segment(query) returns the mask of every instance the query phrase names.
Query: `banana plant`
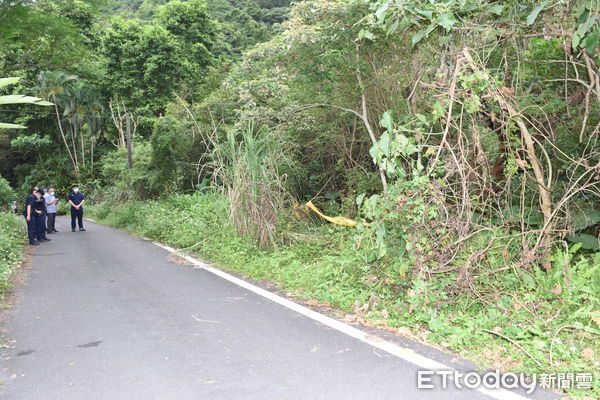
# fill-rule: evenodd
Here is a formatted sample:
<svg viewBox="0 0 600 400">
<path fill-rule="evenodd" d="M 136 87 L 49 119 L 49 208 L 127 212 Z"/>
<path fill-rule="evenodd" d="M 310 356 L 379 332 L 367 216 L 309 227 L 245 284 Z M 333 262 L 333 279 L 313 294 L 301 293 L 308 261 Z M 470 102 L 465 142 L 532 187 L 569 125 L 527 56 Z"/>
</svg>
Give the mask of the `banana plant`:
<svg viewBox="0 0 600 400">
<path fill-rule="evenodd" d="M 50 102 L 37 97 L 21 95 L 0 95 L 0 105 L 17 104 L 31 104 L 43 106 L 50 106 L 54 104 Z M 8 78 L 0 78 L 0 88 L 13 84 L 17 83 L 21 78 L 17 77 L 10 77 Z M 23 129 L 27 127 L 17 124 L 0 122 L 0 129 Z"/>
</svg>

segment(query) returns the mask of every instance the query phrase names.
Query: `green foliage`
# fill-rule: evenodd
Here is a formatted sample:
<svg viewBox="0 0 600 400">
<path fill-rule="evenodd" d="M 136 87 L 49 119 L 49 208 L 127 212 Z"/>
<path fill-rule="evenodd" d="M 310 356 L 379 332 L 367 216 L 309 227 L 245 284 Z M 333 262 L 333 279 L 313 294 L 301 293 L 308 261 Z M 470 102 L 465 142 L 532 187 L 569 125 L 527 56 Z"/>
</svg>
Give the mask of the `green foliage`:
<svg viewBox="0 0 600 400">
<path fill-rule="evenodd" d="M 188 76 L 188 72 L 183 49 L 176 37 L 163 27 L 157 24 L 144 25 L 137 21 L 114 18 L 102 34 L 102 46 L 101 50 L 105 59 L 106 73 L 103 78 L 103 85 L 108 93 L 121 99 L 126 99 L 129 106 L 141 110 L 150 115 L 155 115 L 164 110 L 165 105 L 179 86 Z"/>
<path fill-rule="evenodd" d="M 186 2 L 173 1 L 158 8 L 152 20 L 147 23 L 139 20 L 114 17 L 110 20 L 109 24 L 98 32 L 104 72 L 101 82 L 107 96 L 115 97 L 123 101 L 138 115 L 155 116 L 165 111 L 167 104 L 176 92 L 185 89 L 196 93 L 205 77 L 206 69 L 213 59 L 211 52 L 214 42 L 216 26 L 209 16 L 204 0 L 191 0 Z"/>
<path fill-rule="evenodd" d="M 10 287 L 10 281 L 11 275 L 23 258 L 23 248 L 25 233 L 23 219 L 18 217 L 13 214 L 7 214 L 0 212 L 0 225 L 3 229 L 0 229 L 0 301 L 4 299 Z M 4 200 L 4 183 L 0 176 L 0 199 Z"/>
<path fill-rule="evenodd" d="M 578 11 L 576 29 L 573 34 L 572 43 L 572 47 L 575 51 L 579 48 L 584 49 L 590 56 L 594 56 L 597 46 L 598 48 L 600 37 L 600 11 L 597 3 L 592 0 L 586 0 L 588 1 L 583 1 Z M 596 59 L 599 65 L 600 63 L 600 55 Z"/>
<path fill-rule="evenodd" d="M 259 43 L 267 41 L 275 34 L 275 26 L 285 20 L 289 11 L 290 0 L 258 0 L 207 0 L 209 14 L 218 24 L 213 29 L 216 35 L 214 43 L 214 54 L 223 58 L 226 63 L 228 59 L 239 59 L 244 51 Z M 120 9 L 112 12 L 122 16 L 133 15 L 145 20 L 151 20 L 167 8 L 183 10 L 187 7 L 192 9 L 184 12 L 185 19 L 206 7 L 202 5 L 191 7 L 191 1 L 153 0 L 136 0 L 132 1 L 120 0 L 118 5 Z M 181 3 L 176 6 L 172 3 Z"/>
<path fill-rule="evenodd" d="M 89 28 L 92 21 L 97 0 L 77 1 L 48 0 L 40 2 L 20 1 L 3 1 L 0 5 L 0 68 L 12 71 L 22 71 L 33 77 L 37 71 L 42 70 L 54 69 L 69 66 L 76 69 L 90 70 L 90 59 L 94 57 L 86 46 L 86 41 L 83 36 L 82 28 Z"/>
<path fill-rule="evenodd" d="M 21 95 L 4 95 L 0 97 L 0 105 L 30 104 L 45 106 L 49 106 L 53 104 L 36 97 Z M 13 77 L 11 78 L 0 78 L 0 88 L 17 83 L 21 79 L 17 77 Z M 23 129 L 26 127 L 22 125 L 8 123 L 4 123 L 0 122 L 0 129 Z"/>
<path fill-rule="evenodd" d="M 19 26 L 9 40 L 0 39 L 0 66 L 15 68 L 26 87 L 39 75 L 38 93 L 57 104 L 57 115 L 23 104 L 0 114 L 3 121 L 29 126 L 23 134 L 10 130 L 0 132 L 0 153 L 10 154 L 0 165 L 0 173 L 22 186 L 50 181 L 64 187 L 76 177 L 87 184 L 98 218 L 172 245 L 189 248 L 211 260 L 262 279 L 277 281 L 302 295 L 330 303 L 367 320 L 414 328 L 419 339 L 432 341 L 459 352 L 481 353 L 481 360 L 527 371 L 539 370 L 538 363 L 490 331 L 500 333 L 526 349 L 547 370 L 587 370 L 593 361 L 580 357 L 581 350 L 594 346 L 598 311 L 598 163 L 600 158 L 597 80 L 599 62 L 597 1 L 581 0 L 573 3 L 540 1 L 310 0 L 289 5 L 289 0 L 117 0 L 99 16 L 87 1 L 49 1 L 17 3 L 4 15 L 42 22 L 39 44 Z M 329 215 L 343 215 L 360 221 L 357 228 L 328 227 L 290 204 L 310 199 Z M 133 169 L 128 169 L 121 123 L 125 111 L 133 114 Z M 108 99 L 120 109 L 107 116 Z M 72 54 L 69 40 L 82 54 Z M 65 63 L 61 51 L 74 57 Z M 58 50 L 48 49 L 55 37 Z"/>
<path fill-rule="evenodd" d="M 422 115 L 418 114 L 414 116 L 406 115 L 399 125 L 393 121 L 392 113 L 388 111 L 383 114 L 380 123 L 385 130 L 376 143 L 371 147 L 370 152 L 374 163 L 382 166 L 390 181 L 387 191 L 365 198 L 365 193 L 358 196 L 356 202 L 361 211 L 360 215 L 371 221 L 370 225 L 359 225 L 357 244 L 367 263 L 385 259 L 405 274 L 409 266 L 419 264 L 418 254 L 428 246 L 428 238 L 420 235 L 422 227 L 437 217 L 439 204 L 427 199 L 432 194 L 428 191 L 432 186 L 431 178 L 425 172 L 420 160 L 414 161 L 413 156 L 422 150 L 413 138 L 406 136 L 407 132 L 422 130 L 426 125 L 426 121 Z M 419 192 L 419 197 L 413 194 Z"/>
<path fill-rule="evenodd" d="M 12 202 L 16 199 L 16 195 L 14 191 L 10 185 L 7 180 L 0 176 L 0 212 L 8 210 Z"/>
<path fill-rule="evenodd" d="M 151 189 L 154 178 L 152 170 L 150 166 L 152 162 L 152 148 L 149 142 L 142 142 L 133 144 L 133 168 L 130 170 L 127 163 L 127 152 L 125 148 L 120 148 L 108 154 L 104 157 L 100 169 L 105 180 L 112 183 L 109 188 L 104 188 L 96 195 L 96 200 L 111 199 L 123 201 L 150 197 L 152 194 Z"/>
<path fill-rule="evenodd" d="M 516 341 L 542 364 L 542 368 L 565 372 L 593 368 L 591 360 L 580 357 L 585 348 L 593 348 L 600 329 L 597 311 L 600 306 L 600 255 L 589 256 L 574 247 L 567 252 L 556 250 L 551 258 L 550 270 L 535 269 L 530 271 L 504 267 L 503 251 L 518 252 L 519 248 L 508 243 L 502 249 L 494 250 L 479 268 L 480 276 L 476 283 L 478 297 L 459 289 L 468 283 L 461 279 L 461 271 L 433 275 L 431 279 L 419 277 L 408 281 L 400 268 L 368 265 L 352 246 L 352 235 L 346 228 L 297 226 L 302 231 L 289 231 L 300 239 L 268 249 L 260 249 L 251 241 L 239 236 L 229 218 L 229 199 L 217 192 L 191 195 L 174 195 L 159 201 L 124 203 L 107 202 L 88 209 L 98 220 L 178 248 L 250 277 L 278 283 L 281 288 L 302 298 L 329 304 L 374 324 L 386 323 L 423 340 L 431 341 L 480 361 L 510 363 L 513 370 L 540 371 L 536 362 L 501 338 L 481 330 L 486 329 L 496 331 Z M 484 234 L 474 238 L 469 245 L 471 250 L 476 251 L 487 239 Z M 550 351 L 553 355 L 554 364 L 549 363 Z"/>
<path fill-rule="evenodd" d="M 251 236 L 262 246 L 272 245 L 276 240 L 275 236 L 279 214 L 283 208 L 284 193 L 282 189 L 283 185 L 283 178 L 278 169 L 281 164 L 285 162 L 275 139 L 265 127 L 256 128 L 252 121 L 239 132 L 233 130 L 228 132 L 224 143 L 216 147 L 214 157 L 216 178 L 221 182 L 230 200 L 231 218 L 240 236 Z"/>
<path fill-rule="evenodd" d="M 28 152 L 33 151 L 40 148 L 49 146 L 52 142 L 48 136 L 40 137 L 37 133 L 29 136 L 19 136 L 11 141 L 11 147 L 16 151 L 24 153 Z"/>
<path fill-rule="evenodd" d="M 470 25 L 472 21 L 494 21 L 504 24 L 517 21 L 524 21 L 529 26 L 534 24 L 538 18 L 538 15 L 547 8 L 549 1 L 513 1 L 469 2 L 453 0 L 442 3 L 437 3 L 425 0 L 417 0 L 405 2 L 395 2 L 391 0 L 368 0 L 371 12 L 364 20 L 369 27 L 383 26 L 388 34 L 393 34 L 399 31 L 413 30 L 412 40 L 413 46 L 425 39 L 433 32 L 437 31 L 442 35 L 446 35 L 454 28 L 474 29 Z M 519 30 L 523 29 L 516 24 L 511 29 Z"/>
<path fill-rule="evenodd" d="M 41 95 L 53 101 L 58 132 L 55 132 L 56 141 L 62 145 L 67 152 L 73 168 L 73 175 L 78 181 L 87 172 L 93 173 L 94 159 L 94 150 L 102 130 L 102 125 L 100 117 L 103 107 L 99 91 L 96 87 L 74 75 L 68 74 L 62 71 L 45 71 L 38 74 L 36 91 Z M 43 162 L 37 145 L 38 154 L 41 164 Z M 22 148 L 20 152 L 26 152 Z"/>
<path fill-rule="evenodd" d="M 242 52 L 259 43 L 268 41 L 274 34 L 272 24 L 282 22 L 287 13 L 289 1 L 284 0 L 281 8 L 271 8 L 260 6 L 254 1 L 208 0 L 211 16 L 218 21 L 216 53 L 228 57 L 241 58 Z"/>
<path fill-rule="evenodd" d="M 149 188 L 152 193 L 163 193 L 168 188 L 176 189 L 178 183 L 181 179 L 181 174 L 178 161 L 186 143 L 181 134 L 182 127 L 173 117 L 163 117 L 156 121 L 153 133 L 150 139 L 150 144 L 152 149 L 148 173 L 152 173 L 153 178 L 149 182 Z"/>
<path fill-rule="evenodd" d="M 190 77 L 183 83 L 194 84 L 190 78 L 198 80 L 198 77 L 203 74 L 212 57 L 211 51 L 214 44 L 216 26 L 209 16 L 205 0 L 188 0 L 184 2 L 176 0 L 170 2 L 157 10 L 155 19 L 157 23 L 166 29 L 170 34 L 174 36 L 181 47 L 181 52 L 180 56 L 184 58 L 186 62 L 186 70 Z"/>
</svg>

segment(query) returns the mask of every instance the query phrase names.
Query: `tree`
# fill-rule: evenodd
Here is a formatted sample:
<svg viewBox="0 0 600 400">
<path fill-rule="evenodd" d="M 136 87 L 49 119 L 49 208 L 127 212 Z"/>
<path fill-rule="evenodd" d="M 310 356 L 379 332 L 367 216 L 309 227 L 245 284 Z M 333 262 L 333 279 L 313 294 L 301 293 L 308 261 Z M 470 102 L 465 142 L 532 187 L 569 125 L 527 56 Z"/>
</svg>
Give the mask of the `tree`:
<svg viewBox="0 0 600 400">
<path fill-rule="evenodd" d="M 67 136 L 62 124 L 61 115 L 58 104 L 59 100 L 65 91 L 66 86 L 78 78 L 74 75 L 70 75 L 61 71 L 48 71 L 38 74 L 37 78 L 38 82 L 36 89 L 39 94 L 44 97 L 53 101 L 58 128 L 62 139 L 72 164 L 74 170 L 78 173 L 79 169 L 75 151 L 67 142 Z"/>
<path fill-rule="evenodd" d="M 79 159 L 83 168 L 86 168 L 86 158 L 87 148 L 86 144 L 89 145 L 89 165 L 93 170 L 93 160 L 94 146 L 99 132 L 101 128 L 99 115 L 103 108 L 100 95 L 97 89 L 84 82 L 79 80 L 68 86 L 67 87 L 61 100 L 64 108 L 63 114 L 68 122 L 70 127 L 72 141 L 73 151 L 76 161 Z M 78 140 L 80 146 L 79 151 L 80 157 L 77 157 L 76 143 Z M 87 127 L 87 132 L 83 129 Z"/>
<path fill-rule="evenodd" d="M 132 20 L 125 20 L 116 16 L 103 33 L 101 39 L 102 46 L 101 51 L 105 59 L 105 67 L 106 73 L 102 79 L 102 86 L 108 95 L 118 97 L 124 100 L 130 108 L 137 109 L 150 116 L 156 116 L 164 112 L 166 105 L 174 94 L 189 77 L 189 70 L 182 46 L 177 41 L 176 37 L 163 27 L 155 23 L 144 25 L 138 21 Z"/>
<path fill-rule="evenodd" d="M 89 68 L 90 62 L 93 58 L 82 36 L 82 24 L 91 24 L 91 14 L 98 0 L 73 0 L 67 1 L 51 0 L 41 1 L 22 0 L 18 1 L 0 1 L 0 71 L 28 71 L 31 78 L 39 71 L 66 68 Z M 82 20 L 84 14 L 89 15 Z"/>
<path fill-rule="evenodd" d="M 180 49 L 180 54 L 185 60 L 186 75 L 182 83 L 189 85 L 194 92 L 196 87 L 203 82 L 206 69 L 212 60 L 211 53 L 215 39 L 216 23 L 210 19 L 205 0 L 189 0 L 184 2 L 177 0 L 158 8 L 155 18 L 156 23 L 166 29 L 175 39 Z"/>
</svg>

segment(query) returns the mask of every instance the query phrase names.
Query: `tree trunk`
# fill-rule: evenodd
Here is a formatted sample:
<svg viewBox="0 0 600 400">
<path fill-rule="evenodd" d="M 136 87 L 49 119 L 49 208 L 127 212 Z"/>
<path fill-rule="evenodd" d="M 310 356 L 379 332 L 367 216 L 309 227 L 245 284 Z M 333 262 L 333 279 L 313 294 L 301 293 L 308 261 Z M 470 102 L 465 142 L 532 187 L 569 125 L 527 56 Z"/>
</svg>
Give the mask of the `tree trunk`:
<svg viewBox="0 0 600 400">
<path fill-rule="evenodd" d="M 499 104 L 502 108 L 506 110 L 511 118 L 513 118 L 519 128 L 524 141 L 525 149 L 533 170 L 535 179 L 539 192 L 541 210 L 544 217 L 544 227 L 550 227 L 552 216 L 552 210 L 551 191 L 550 189 L 551 181 L 546 184 L 543 170 L 540 162 L 536 154 L 536 149 L 533 137 L 517 111 L 503 95 L 498 90 L 488 89 L 491 95 Z M 463 51 L 464 56 L 474 71 L 480 70 L 470 54 L 469 49 L 465 48 Z"/>
<path fill-rule="evenodd" d="M 73 167 L 77 172 L 78 168 L 77 163 L 76 163 L 66 139 L 66 136 L 63 129 L 57 104 L 56 103 L 56 99 L 53 99 L 53 101 L 57 118 L 60 133 L 70 158 L 72 162 Z"/>
</svg>

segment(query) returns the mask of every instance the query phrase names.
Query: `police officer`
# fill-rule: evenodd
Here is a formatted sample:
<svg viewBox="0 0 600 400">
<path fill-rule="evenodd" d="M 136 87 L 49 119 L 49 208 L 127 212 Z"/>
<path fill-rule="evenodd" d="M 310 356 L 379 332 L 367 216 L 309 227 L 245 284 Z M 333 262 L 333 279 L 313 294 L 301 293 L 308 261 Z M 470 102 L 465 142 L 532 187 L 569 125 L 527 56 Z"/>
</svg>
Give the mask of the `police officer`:
<svg viewBox="0 0 600 400">
<path fill-rule="evenodd" d="M 36 218 L 35 207 L 36 193 L 38 189 L 37 187 L 33 187 L 30 193 L 26 196 L 25 208 L 23 214 L 27 222 L 27 227 L 29 243 L 31 245 L 38 245 L 39 243 L 35 240 L 36 234 Z"/>
<path fill-rule="evenodd" d="M 43 196 L 45 192 L 43 188 L 39 188 L 35 193 L 36 198 L 34 203 L 35 219 L 35 229 L 37 238 L 39 242 L 43 242 L 50 241 L 46 236 L 46 204 L 45 200 Z"/>
<path fill-rule="evenodd" d="M 86 231 L 83 227 L 83 204 L 85 200 L 84 196 L 79 190 L 79 186 L 76 184 L 72 186 L 72 191 L 67 198 L 68 202 L 71 206 L 71 222 L 72 232 L 75 232 L 76 226 L 76 220 L 80 231 Z"/>
</svg>

